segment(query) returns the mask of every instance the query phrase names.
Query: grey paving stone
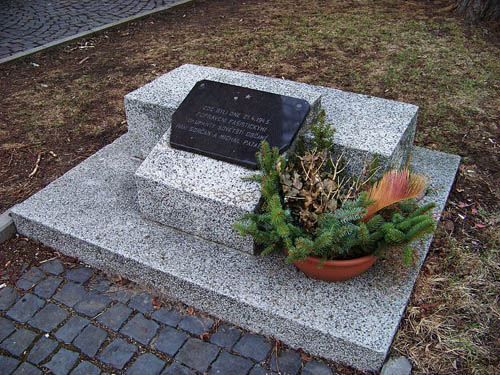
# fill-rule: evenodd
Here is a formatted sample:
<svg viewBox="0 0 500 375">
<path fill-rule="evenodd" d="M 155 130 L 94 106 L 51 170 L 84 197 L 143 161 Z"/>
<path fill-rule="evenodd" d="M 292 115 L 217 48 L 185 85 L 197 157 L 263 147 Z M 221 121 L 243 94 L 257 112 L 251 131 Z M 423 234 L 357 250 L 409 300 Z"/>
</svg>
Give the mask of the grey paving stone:
<svg viewBox="0 0 500 375">
<path fill-rule="evenodd" d="M 128 305 L 130 307 L 140 311 L 140 312 L 148 314 L 152 312 L 153 312 L 153 304 L 152 306 L 153 297 L 150 293 L 142 292 L 133 297 L 130 301 Z"/>
<path fill-rule="evenodd" d="M 137 350 L 137 346 L 127 343 L 124 339 L 118 338 L 111 343 L 107 346 L 103 350 L 98 357 L 100 361 L 106 364 L 114 367 L 121 370 L 132 357 Z"/>
<path fill-rule="evenodd" d="M 52 303 L 49 303 L 32 318 L 28 322 L 28 324 L 45 332 L 50 332 L 57 327 L 60 323 L 64 321 L 68 315 L 68 312 L 60 307 Z"/>
<path fill-rule="evenodd" d="M 285 375 L 297 375 L 302 365 L 301 359 L 299 353 L 292 351 L 288 350 L 283 352 L 276 358 L 276 354 L 274 352 L 270 361 L 270 366 L 273 371 L 277 371 Z"/>
<path fill-rule="evenodd" d="M 176 327 L 183 317 L 182 316 L 178 311 L 174 309 L 170 309 L 170 310 L 163 307 L 156 311 L 152 314 L 152 318 L 161 323 L 174 327 Z"/>
<path fill-rule="evenodd" d="M 175 357 L 175 359 L 189 367 L 201 372 L 207 371 L 208 368 L 215 359 L 219 352 L 219 348 L 215 345 L 201 341 L 201 340 L 190 338 L 183 346 Z"/>
<path fill-rule="evenodd" d="M 399 357 L 397 358 L 392 358 L 387 361 L 382 368 L 380 375 L 411 375 L 412 366 L 411 362 L 407 358 L 403 357 Z"/>
<path fill-rule="evenodd" d="M 15 331 L 15 325 L 9 320 L 0 317 L 0 342 L 4 340 L 7 337 L 13 332 Z"/>
<path fill-rule="evenodd" d="M 34 292 L 37 295 L 42 298 L 50 298 L 55 292 L 58 286 L 61 284 L 62 280 L 58 278 L 53 277 L 49 277 L 41 282 L 35 287 Z"/>
<path fill-rule="evenodd" d="M 72 342 L 77 335 L 89 324 L 89 320 L 83 318 L 78 316 L 73 316 L 70 320 L 57 331 L 54 336 L 59 340 L 63 342 L 68 344 Z"/>
<path fill-rule="evenodd" d="M 42 336 L 35 344 L 31 349 L 26 359 L 32 364 L 37 365 L 44 360 L 57 348 L 58 344 L 57 342 L 49 338 Z"/>
<path fill-rule="evenodd" d="M 254 362 L 248 359 L 240 357 L 230 354 L 226 352 L 223 352 L 212 365 L 208 375 L 247 375 L 250 369 L 254 366 Z"/>
<path fill-rule="evenodd" d="M 51 371 L 56 375 L 64 375 L 68 374 L 75 364 L 79 356 L 78 353 L 68 350 L 62 347 L 51 359 L 48 363 L 43 366 Z"/>
<path fill-rule="evenodd" d="M 217 332 L 211 335 L 210 342 L 221 346 L 226 349 L 230 350 L 239 338 L 241 335 L 241 331 L 235 328 L 226 325 L 218 326 Z"/>
<path fill-rule="evenodd" d="M 303 375 L 333 375 L 332 369 L 325 365 L 319 362 L 315 361 L 309 361 L 311 362 L 307 362 L 303 369 L 301 373 Z"/>
<path fill-rule="evenodd" d="M 238 342 L 234 347 L 233 350 L 241 355 L 252 359 L 258 362 L 265 360 L 272 347 L 270 343 L 266 341 L 264 337 L 258 336 L 251 334 L 245 334 Z"/>
<path fill-rule="evenodd" d="M 267 370 L 258 364 L 250 371 L 249 375 L 278 375 L 278 373 L 274 372 L 275 371 Z"/>
<path fill-rule="evenodd" d="M 214 323 L 212 319 L 207 318 L 203 317 L 197 317 L 192 315 L 188 315 L 183 318 L 183 320 L 179 323 L 178 327 L 185 330 L 194 335 L 198 336 L 208 331 L 212 328 Z"/>
<path fill-rule="evenodd" d="M 45 274 L 37 267 L 32 267 L 31 269 L 21 276 L 21 278 L 16 282 L 16 286 L 21 289 L 26 290 L 31 289 L 34 285 L 45 277 Z"/>
<path fill-rule="evenodd" d="M 94 317 L 98 314 L 102 312 L 111 302 L 109 298 L 105 296 L 96 294 L 89 294 L 88 296 L 79 302 L 74 306 L 75 311 L 90 317 Z"/>
<path fill-rule="evenodd" d="M 3 374 L 8 375 L 9 375 L 15 370 L 19 363 L 19 361 L 18 360 L 13 358 L 0 355 L 0 370 L 1 368 Z"/>
<path fill-rule="evenodd" d="M 0 344 L 0 348 L 4 349 L 13 355 L 19 357 L 31 344 L 34 340 L 37 335 L 33 332 L 22 328 L 15 332 L 6 339 Z"/>
<path fill-rule="evenodd" d="M 11 287 L 8 286 L 3 288 L 0 291 L 0 311 L 4 311 L 9 309 L 18 299 L 19 295 L 17 291 Z"/>
<path fill-rule="evenodd" d="M 44 272 L 49 273 L 53 275 L 59 275 L 64 272 L 64 268 L 61 262 L 57 259 L 53 259 L 53 260 L 43 263 L 40 267 Z"/>
<path fill-rule="evenodd" d="M 93 357 L 97 352 L 106 339 L 107 335 L 106 331 L 94 325 L 90 324 L 74 339 L 73 344 L 89 357 Z"/>
<path fill-rule="evenodd" d="M 100 279 L 102 280 L 95 280 L 95 282 L 92 282 L 89 286 L 90 289 L 103 293 L 107 291 L 108 290 L 110 286 L 110 282 L 108 280 L 104 280 Z"/>
<path fill-rule="evenodd" d="M 119 332 L 139 342 L 144 345 L 148 345 L 151 340 L 155 335 L 159 327 L 159 325 L 153 321 L 146 319 L 141 313 L 137 313 Z"/>
<path fill-rule="evenodd" d="M 66 271 L 65 278 L 76 283 L 77 284 L 82 284 L 89 280 L 92 276 L 93 274 L 93 270 L 89 268 L 85 267 L 78 267 L 80 268 L 76 268 Z"/>
<path fill-rule="evenodd" d="M 171 366 L 166 369 L 161 375 L 196 375 L 195 372 L 176 362 L 174 362 Z"/>
<path fill-rule="evenodd" d="M 98 367 L 91 363 L 86 361 L 83 361 L 72 371 L 70 375 L 98 375 L 102 372 L 101 371 Z M 143 375 L 147 375 L 145 372 Z"/>
<path fill-rule="evenodd" d="M 42 374 L 42 371 L 30 364 L 26 362 L 23 362 L 16 370 L 12 375 L 37 375 Z"/>
<path fill-rule="evenodd" d="M 153 346 L 155 349 L 172 357 L 177 353 L 181 346 L 185 343 L 188 338 L 186 334 L 175 329 L 171 327 L 164 327 L 160 332 L 156 340 L 154 341 Z"/>
<path fill-rule="evenodd" d="M 118 331 L 122 325 L 125 320 L 129 317 L 132 311 L 130 308 L 120 303 L 113 306 L 102 314 L 97 317 L 97 321 L 114 331 Z"/>
<path fill-rule="evenodd" d="M 150 353 L 146 353 L 138 357 L 132 365 L 126 372 L 127 375 L 156 375 L 160 374 L 161 370 L 165 367 L 166 363 L 154 355 Z"/>
<path fill-rule="evenodd" d="M 39 298 L 31 294 L 25 294 L 21 299 L 17 301 L 11 309 L 7 311 L 7 316 L 19 322 L 25 323 L 27 321 L 43 306 L 45 302 Z"/>
<path fill-rule="evenodd" d="M 109 290 L 104 294 L 107 296 L 113 300 L 113 301 L 117 301 L 122 303 L 125 304 L 132 298 L 132 294 L 130 290 L 126 289 L 120 289 L 122 290 L 117 290 L 109 291 Z"/>
<path fill-rule="evenodd" d="M 69 282 L 63 286 L 61 290 L 58 291 L 53 298 L 57 301 L 66 305 L 67 306 L 72 307 L 76 304 L 82 300 L 87 297 L 89 292 L 82 286 Z"/>
</svg>

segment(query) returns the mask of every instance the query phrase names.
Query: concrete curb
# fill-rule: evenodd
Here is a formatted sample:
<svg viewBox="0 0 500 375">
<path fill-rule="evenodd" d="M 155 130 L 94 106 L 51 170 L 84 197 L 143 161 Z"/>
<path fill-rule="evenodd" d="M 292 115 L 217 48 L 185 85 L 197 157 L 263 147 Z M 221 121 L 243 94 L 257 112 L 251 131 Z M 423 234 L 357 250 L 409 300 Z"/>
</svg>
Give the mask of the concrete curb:
<svg viewBox="0 0 500 375">
<path fill-rule="evenodd" d="M 0 244 L 6 241 L 12 237 L 16 232 L 16 229 L 13 220 L 10 216 L 10 210 L 7 210 L 7 211 L 0 215 Z"/>
<path fill-rule="evenodd" d="M 163 11 L 193 1 L 191 0 L 182 0 L 177 3 L 169 5 L 149 11 L 144 12 L 125 18 L 121 19 L 118 21 L 111 23 L 83 32 L 50 42 L 41 46 L 24 51 L 16 53 L 5 58 L 0 59 L 0 64 L 6 63 L 50 48 L 56 46 L 67 43 L 94 33 L 98 32 L 123 24 L 154 14 L 158 13 Z"/>
</svg>

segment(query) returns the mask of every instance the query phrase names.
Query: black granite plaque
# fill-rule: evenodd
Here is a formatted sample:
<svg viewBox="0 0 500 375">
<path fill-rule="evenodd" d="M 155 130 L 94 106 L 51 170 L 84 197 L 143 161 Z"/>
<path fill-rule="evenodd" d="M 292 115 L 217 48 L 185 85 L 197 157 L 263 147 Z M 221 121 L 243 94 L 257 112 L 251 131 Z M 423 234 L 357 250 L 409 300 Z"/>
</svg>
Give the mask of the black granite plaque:
<svg viewBox="0 0 500 375">
<path fill-rule="evenodd" d="M 196 84 L 173 115 L 170 142 L 172 147 L 205 155 L 217 159 L 245 166 L 253 169 L 257 168 L 255 156 L 256 152 L 260 150 L 260 145 L 263 140 L 267 140 L 271 146 L 275 146 L 282 152 L 288 149 L 309 112 L 309 105 L 305 100 L 206 80 L 196 82 Z"/>
</svg>

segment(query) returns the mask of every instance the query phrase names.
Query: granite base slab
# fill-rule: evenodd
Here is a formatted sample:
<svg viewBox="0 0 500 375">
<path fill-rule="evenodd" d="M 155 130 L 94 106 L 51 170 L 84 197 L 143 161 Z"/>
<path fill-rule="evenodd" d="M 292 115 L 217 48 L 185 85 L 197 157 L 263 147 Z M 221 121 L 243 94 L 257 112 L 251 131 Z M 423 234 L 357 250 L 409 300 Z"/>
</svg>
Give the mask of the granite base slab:
<svg viewBox="0 0 500 375">
<path fill-rule="evenodd" d="M 67 255 L 79 257 L 83 262 L 157 289 L 166 295 L 252 331 L 275 337 L 294 348 L 300 347 L 312 354 L 367 370 L 378 370 L 384 361 L 411 293 L 417 275 L 430 243 L 430 239 L 418 244 L 419 266 L 402 279 L 391 276 L 391 266 L 379 261 L 368 272 L 347 282 L 329 283 L 309 279 L 291 265 L 286 265 L 281 256 L 257 257 L 186 234 L 143 218 L 136 203 L 136 191 L 133 175 L 141 162 L 130 151 L 133 137 L 125 135 L 106 147 L 24 202 L 12 208 L 12 216 L 19 233 L 42 242 Z M 412 165 L 417 171 L 427 173 L 437 191 L 431 198 L 438 204 L 438 213 L 442 211 L 458 167 L 459 157 L 418 148 L 413 148 Z"/>
</svg>

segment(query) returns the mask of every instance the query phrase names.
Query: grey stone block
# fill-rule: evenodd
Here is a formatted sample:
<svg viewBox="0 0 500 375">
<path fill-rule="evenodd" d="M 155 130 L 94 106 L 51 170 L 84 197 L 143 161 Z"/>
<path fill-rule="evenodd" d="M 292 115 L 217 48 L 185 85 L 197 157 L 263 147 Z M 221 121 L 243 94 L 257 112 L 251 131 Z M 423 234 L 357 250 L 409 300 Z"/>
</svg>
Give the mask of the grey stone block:
<svg viewBox="0 0 500 375">
<path fill-rule="evenodd" d="M 9 286 L 8 286 L 1 289 L 0 290 L 0 310 L 7 310 L 17 301 L 19 297 L 19 293 L 16 290 Z"/>
<path fill-rule="evenodd" d="M 1 317 L 0 318 L 0 342 L 1 342 L 13 332 L 16 330 L 15 325 L 10 321 Z"/>
<path fill-rule="evenodd" d="M 0 344 L 0 348 L 5 350 L 17 357 L 21 356 L 21 355 L 31 344 L 34 340 L 36 336 L 34 332 L 21 328 L 16 331 L 6 339 Z"/>
<path fill-rule="evenodd" d="M 83 299 L 74 306 L 74 310 L 89 317 L 94 317 L 98 314 L 102 312 L 111 302 L 109 298 L 105 296 L 91 293 Z"/>
<path fill-rule="evenodd" d="M 124 289 L 120 289 L 122 290 L 112 290 L 114 291 L 109 290 L 103 295 L 105 295 L 112 299 L 113 301 L 117 301 L 122 303 L 125 304 L 132 298 L 132 294 L 130 290 Z"/>
<path fill-rule="evenodd" d="M 19 364 L 18 360 L 13 358 L 0 355 L 0 367 L 5 375 L 10 375 L 16 368 Z"/>
<path fill-rule="evenodd" d="M 205 372 L 217 356 L 219 352 L 219 348 L 213 344 L 207 343 L 197 339 L 190 338 L 183 346 L 175 357 L 175 359 L 189 367 L 201 372 Z"/>
<path fill-rule="evenodd" d="M 16 232 L 16 229 L 13 221 L 9 214 L 9 210 L 0 215 L 0 244 L 6 241 L 12 237 Z"/>
<path fill-rule="evenodd" d="M 146 375 L 144 374 L 153 375 L 158 375 L 165 366 L 166 364 L 165 362 L 149 352 L 138 357 L 132 365 L 126 372 L 127 375 Z"/>
<path fill-rule="evenodd" d="M 148 345 L 149 343 L 155 335 L 159 327 L 158 324 L 153 321 L 146 319 L 141 313 L 137 313 L 119 332 L 129 337 L 144 345 Z"/>
<path fill-rule="evenodd" d="M 283 352 L 277 357 L 275 352 L 271 357 L 270 366 L 273 371 L 279 371 L 283 375 L 297 375 L 302 366 L 301 358 L 299 353 L 288 350 Z"/>
<path fill-rule="evenodd" d="M 218 345 L 228 350 L 230 350 L 236 342 L 241 336 L 241 331 L 235 328 L 223 325 L 218 327 L 217 331 L 210 336 L 210 342 Z"/>
<path fill-rule="evenodd" d="M 92 358 L 97 352 L 106 339 L 107 335 L 106 331 L 92 324 L 90 324 L 74 339 L 73 344 L 89 357 Z"/>
<path fill-rule="evenodd" d="M 198 81 L 205 79 L 298 98 L 306 100 L 311 106 L 311 118 L 316 116 L 319 108 L 321 94 L 315 87 L 306 84 L 274 78 L 270 78 L 251 74 L 215 68 L 186 64 L 160 77 L 146 85 L 126 95 L 124 99 L 129 133 L 135 140 L 133 144 L 133 153 L 137 156 L 146 157 L 170 126 L 173 113 Z"/>
<path fill-rule="evenodd" d="M 161 375 L 195 375 L 195 372 L 176 362 L 175 362 L 165 370 Z"/>
<path fill-rule="evenodd" d="M 255 361 L 260 362 L 265 360 L 268 354 L 272 350 L 272 345 L 263 337 L 251 334 L 245 334 L 238 342 L 233 349 L 233 351 L 240 354 L 245 357 L 251 358 Z"/>
<path fill-rule="evenodd" d="M 59 340 L 63 342 L 68 344 L 72 342 L 77 335 L 89 324 L 89 320 L 77 316 L 73 316 L 70 320 L 57 331 L 54 336 Z"/>
<path fill-rule="evenodd" d="M 410 270 L 403 280 L 392 277 L 390 265 L 379 261 L 367 272 L 349 281 L 340 283 L 325 283 L 307 278 L 291 265 L 285 265 L 281 256 L 269 257 L 253 257 L 149 221 L 142 218 L 136 203 L 136 193 L 132 177 L 140 162 L 130 154 L 132 139 L 126 134 L 21 204 L 13 207 L 11 212 L 19 233 L 38 240 L 68 255 L 79 257 L 83 262 L 157 289 L 164 294 L 219 318 L 258 333 L 278 338 L 291 347 L 300 347 L 312 354 L 367 370 L 378 370 L 382 365 L 400 321 L 431 239 L 420 242 L 416 247 L 419 259 L 416 268 Z M 436 194 L 427 198 L 437 203 L 436 218 L 441 213 L 457 170 L 459 157 L 414 147 L 410 165 L 416 172 L 427 173 Z"/>
<path fill-rule="evenodd" d="M 35 287 L 34 292 L 37 295 L 42 298 L 48 299 L 49 298 L 54 294 L 57 288 L 60 284 L 62 281 L 61 279 L 53 277 L 49 277 L 41 282 Z"/>
<path fill-rule="evenodd" d="M 30 289 L 37 283 L 45 277 L 44 273 L 40 271 L 40 269 L 36 267 L 32 267 L 31 269 L 24 274 L 22 276 L 16 283 L 16 286 L 21 289 L 25 290 L 29 290 Z"/>
<path fill-rule="evenodd" d="M 86 361 L 82 361 L 71 373 L 71 375 L 98 375 L 102 372 L 101 371 L 98 367 L 91 363 Z M 145 375 L 147 374 L 142 374 Z"/>
<path fill-rule="evenodd" d="M 152 345 L 155 349 L 172 357 L 174 357 L 180 348 L 186 341 L 189 337 L 184 333 L 179 331 L 171 327 L 167 327 L 162 329 L 161 329 L 158 336 Z"/>
<path fill-rule="evenodd" d="M 152 314 L 152 318 L 161 323 L 174 327 L 176 327 L 181 320 L 182 320 L 182 316 L 177 310 L 173 309 L 169 310 L 163 307 L 156 311 Z"/>
<path fill-rule="evenodd" d="M 396 358 L 392 358 L 387 361 L 384 365 L 381 371 L 380 375 L 411 375 L 412 365 L 408 359 L 404 357 L 400 357 Z"/>
<path fill-rule="evenodd" d="M 13 375 L 41 375 L 42 371 L 41 370 L 26 362 L 24 362 L 16 369 L 17 370 L 11 374 Z"/>
<path fill-rule="evenodd" d="M 214 323 L 212 319 L 207 318 L 203 317 L 198 317 L 191 315 L 186 315 L 183 319 L 179 324 L 178 327 L 192 334 L 193 335 L 198 336 L 203 333 L 208 332 L 212 328 Z"/>
<path fill-rule="evenodd" d="M 192 234 L 250 253 L 254 251 L 253 239 L 241 237 L 233 227 L 234 222 L 244 214 L 255 210 L 259 202 L 260 192 L 258 183 L 250 181 L 242 181 L 242 177 L 248 177 L 256 172 L 237 166 L 196 154 L 171 148 L 169 141 L 170 133 L 167 132 L 136 171 L 135 177 L 138 201 L 142 214 L 147 218 Z"/>
<path fill-rule="evenodd" d="M 69 307 L 73 307 L 73 306 L 87 297 L 89 293 L 83 286 L 79 285 L 69 282 L 67 282 L 59 291 L 53 298 L 57 301 L 64 304 Z"/>
<path fill-rule="evenodd" d="M 93 270 L 89 268 L 83 267 L 79 267 L 67 271 L 65 275 L 65 278 L 77 284 L 83 284 L 91 278 L 93 274 Z"/>
<path fill-rule="evenodd" d="M 49 338 L 42 336 L 35 344 L 31 349 L 29 353 L 26 358 L 31 364 L 37 365 L 46 359 L 58 346 L 57 342 Z"/>
<path fill-rule="evenodd" d="M 58 326 L 61 322 L 65 320 L 68 314 L 67 311 L 52 303 L 49 303 L 42 309 L 31 319 L 27 323 L 32 326 L 45 332 L 50 332 Z"/>
<path fill-rule="evenodd" d="M 131 308 L 138 310 L 143 313 L 148 314 L 149 314 L 154 311 L 153 310 L 153 304 L 152 306 L 153 297 L 150 293 L 142 292 L 133 297 L 128 304 Z"/>
<path fill-rule="evenodd" d="M 239 374 L 243 375 L 248 374 L 249 370 L 253 367 L 254 363 L 250 360 L 230 354 L 226 352 L 223 352 L 212 365 L 208 374 L 211 375 L 234 375 Z"/>
<path fill-rule="evenodd" d="M 37 297 L 31 294 L 26 294 L 19 300 L 16 303 L 7 313 L 7 316 L 19 322 L 24 323 L 28 321 L 44 304 L 45 302 Z"/>
<path fill-rule="evenodd" d="M 249 375 L 277 375 L 277 373 L 273 371 L 269 370 L 267 370 L 258 364 L 250 371 Z"/>
<path fill-rule="evenodd" d="M 122 325 L 125 320 L 129 317 L 132 311 L 131 309 L 124 305 L 119 303 L 115 305 L 102 314 L 97 317 L 97 320 L 102 324 L 114 331 L 118 331 Z"/>
<path fill-rule="evenodd" d="M 109 288 L 110 286 L 110 282 L 107 280 L 94 280 L 89 286 L 89 288 L 98 292 L 102 293 L 106 292 Z"/>
<path fill-rule="evenodd" d="M 64 375 L 68 374 L 75 364 L 78 358 L 78 353 L 68 350 L 62 347 L 51 359 L 48 363 L 43 366 L 50 370 L 56 375 Z"/>
<path fill-rule="evenodd" d="M 98 357 L 100 361 L 106 364 L 121 370 L 127 363 L 132 357 L 137 350 L 137 346 L 127 343 L 124 339 L 118 338 L 111 343 L 107 346 L 103 350 Z"/>
<path fill-rule="evenodd" d="M 302 375 L 333 375 L 332 370 L 332 369 L 325 365 L 319 362 L 315 361 L 309 361 L 311 362 L 307 362 L 302 371 Z"/>
<path fill-rule="evenodd" d="M 64 272 L 64 268 L 61 262 L 58 259 L 54 259 L 47 262 L 43 263 L 40 267 L 43 271 L 54 275 L 59 275 Z"/>
<path fill-rule="evenodd" d="M 400 167 L 407 163 L 413 144 L 417 121 L 418 107 L 410 104 L 374 97 L 346 92 L 325 87 L 317 87 L 322 95 L 322 106 L 325 110 L 327 123 L 331 123 L 337 130 L 335 134 L 334 149 L 337 154 L 344 152 L 345 158 L 351 162 L 347 166 L 347 171 L 352 174 L 358 175 L 364 163 L 371 160 L 374 155 L 379 155 L 379 164 L 383 170 L 391 166 Z"/>
</svg>

